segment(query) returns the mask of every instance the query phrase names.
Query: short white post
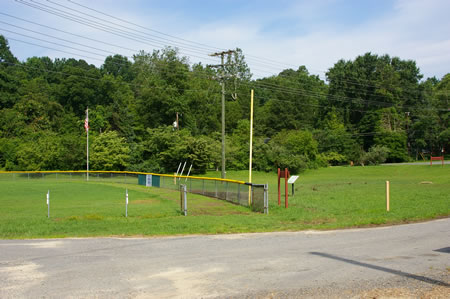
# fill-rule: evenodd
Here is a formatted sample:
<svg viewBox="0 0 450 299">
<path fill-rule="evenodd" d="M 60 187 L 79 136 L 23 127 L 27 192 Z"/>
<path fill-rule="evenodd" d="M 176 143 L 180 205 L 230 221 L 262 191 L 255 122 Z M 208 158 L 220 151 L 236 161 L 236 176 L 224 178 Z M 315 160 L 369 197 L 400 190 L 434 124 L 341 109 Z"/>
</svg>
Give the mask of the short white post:
<svg viewBox="0 0 450 299">
<path fill-rule="evenodd" d="M 126 217 L 127 217 L 128 203 L 128 191 L 126 188 Z"/>
<path fill-rule="evenodd" d="M 389 181 L 386 181 L 386 210 L 389 211 L 390 211 L 390 185 Z"/>
<path fill-rule="evenodd" d="M 46 200 L 48 208 L 48 219 L 50 216 L 50 205 L 49 201 L 50 195 L 49 189 L 48 192 L 46 196 Z"/>
</svg>

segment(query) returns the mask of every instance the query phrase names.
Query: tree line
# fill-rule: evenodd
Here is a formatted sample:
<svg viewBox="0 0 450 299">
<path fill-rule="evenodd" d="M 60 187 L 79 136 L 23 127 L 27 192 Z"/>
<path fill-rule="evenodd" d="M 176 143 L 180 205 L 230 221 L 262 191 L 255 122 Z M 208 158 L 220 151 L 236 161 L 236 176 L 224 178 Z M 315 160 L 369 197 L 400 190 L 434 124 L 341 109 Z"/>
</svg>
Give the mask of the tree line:
<svg viewBox="0 0 450 299">
<path fill-rule="evenodd" d="M 226 169 L 247 169 L 249 160 L 249 137 L 250 89 L 255 90 L 253 165 L 256 170 L 273 171 L 278 167 L 288 167 L 293 172 L 329 165 L 338 165 L 352 163 L 365 165 L 383 162 L 400 162 L 418 159 L 423 153 L 437 155 L 448 148 L 450 138 L 449 119 L 450 73 L 440 79 L 432 78 L 425 79 L 414 61 L 369 53 L 357 57 L 353 60 L 339 60 L 326 74 L 326 82 L 311 73 L 303 66 L 293 69 L 288 69 L 269 77 L 254 80 L 240 48 L 229 58 L 224 69 L 215 69 L 200 63 L 192 64 L 174 48 L 167 48 L 149 53 L 142 51 L 134 55 L 132 60 L 120 55 L 108 56 L 100 67 L 73 58 L 53 59 L 46 57 L 31 57 L 21 63 L 11 52 L 6 39 L 0 35 L 0 170 L 80 170 L 86 167 L 86 134 L 84 130 L 85 110 L 89 106 L 90 162 L 91 170 L 121 170 L 159 172 L 174 172 L 181 160 L 193 164 L 194 173 L 202 173 L 209 169 L 220 167 L 221 127 L 221 86 L 217 78 L 224 77 L 226 89 Z M 179 116 L 179 128 L 173 126 L 177 112 Z"/>
</svg>

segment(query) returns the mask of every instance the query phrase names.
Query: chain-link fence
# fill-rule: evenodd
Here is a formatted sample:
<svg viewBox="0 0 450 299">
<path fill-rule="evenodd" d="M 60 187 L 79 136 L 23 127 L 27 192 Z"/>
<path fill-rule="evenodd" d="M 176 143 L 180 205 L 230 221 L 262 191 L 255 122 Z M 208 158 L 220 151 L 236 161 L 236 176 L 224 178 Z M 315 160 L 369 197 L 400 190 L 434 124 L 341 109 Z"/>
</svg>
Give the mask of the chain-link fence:
<svg viewBox="0 0 450 299">
<path fill-rule="evenodd" d="M 180 191 L 180 184 L 185 185 L 188 193 L 198 194 L 223 200 L 236 204 L 249 207 L 254 211 L 268 213 L 268 194 L 267 185 L 261 185 L 249 184 L 242 181 L 213 178 L 193 177 L 138 172 L 98 171 L 89 171 L 88 175 L 86 171 L 44 171 L 40 172 L 0 172 L 0 180 L 34 180 L 38 179 L 45 180 L 67 180 L 84 181 L 105 182 L 129 184 L 137 184 L 152 187 L 156 187 Z"/>
</svg>

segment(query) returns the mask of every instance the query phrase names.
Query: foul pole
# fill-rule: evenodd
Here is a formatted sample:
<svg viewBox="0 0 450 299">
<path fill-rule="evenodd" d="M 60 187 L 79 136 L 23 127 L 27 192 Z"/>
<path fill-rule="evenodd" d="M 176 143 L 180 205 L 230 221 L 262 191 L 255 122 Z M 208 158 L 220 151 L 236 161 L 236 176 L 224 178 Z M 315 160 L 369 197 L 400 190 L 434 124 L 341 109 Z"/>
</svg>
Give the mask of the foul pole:
<svg viewBox="0 0 450 299">
<path fill-rule="evenodd" d="M 250 140 L 249 159 L 249 183 L 251 184 L 252 182 L 252 145 L 253 125 L 253 103 L 254 91 L 252 88 L 251 93 L 250 113 Z M 251 205 L 251 185 L 249 187 L 249 193 L 248 202 L 249 208 Z"/>
</svg>

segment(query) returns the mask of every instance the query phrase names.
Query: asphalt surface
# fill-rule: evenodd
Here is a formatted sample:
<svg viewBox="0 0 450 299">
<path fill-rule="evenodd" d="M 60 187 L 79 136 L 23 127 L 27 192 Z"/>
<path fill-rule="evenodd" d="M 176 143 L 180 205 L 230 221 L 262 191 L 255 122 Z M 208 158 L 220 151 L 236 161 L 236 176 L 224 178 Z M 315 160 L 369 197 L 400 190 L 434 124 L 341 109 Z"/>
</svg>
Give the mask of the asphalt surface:
<svg viewBox="0 0 450 299">
<path fill-rule="evenodd" d="M 81 297 L 110 298 L 175 298 L 227 297 L 243 298 L 352 297 L 371 297 L 379 291 L 396 290 L 393 294 L 423 294 L 423 290 L 436 290 L 444 298 L 450 294 L 449 274 L 450 270 L 450 218 L 435 221 L 387 227 L 320 232 L 316 231 L 151 238 L 101 238 L 34 240 L 0 240 L 0 298 L 44 297 L 48 298 Z"/>
</svg>

